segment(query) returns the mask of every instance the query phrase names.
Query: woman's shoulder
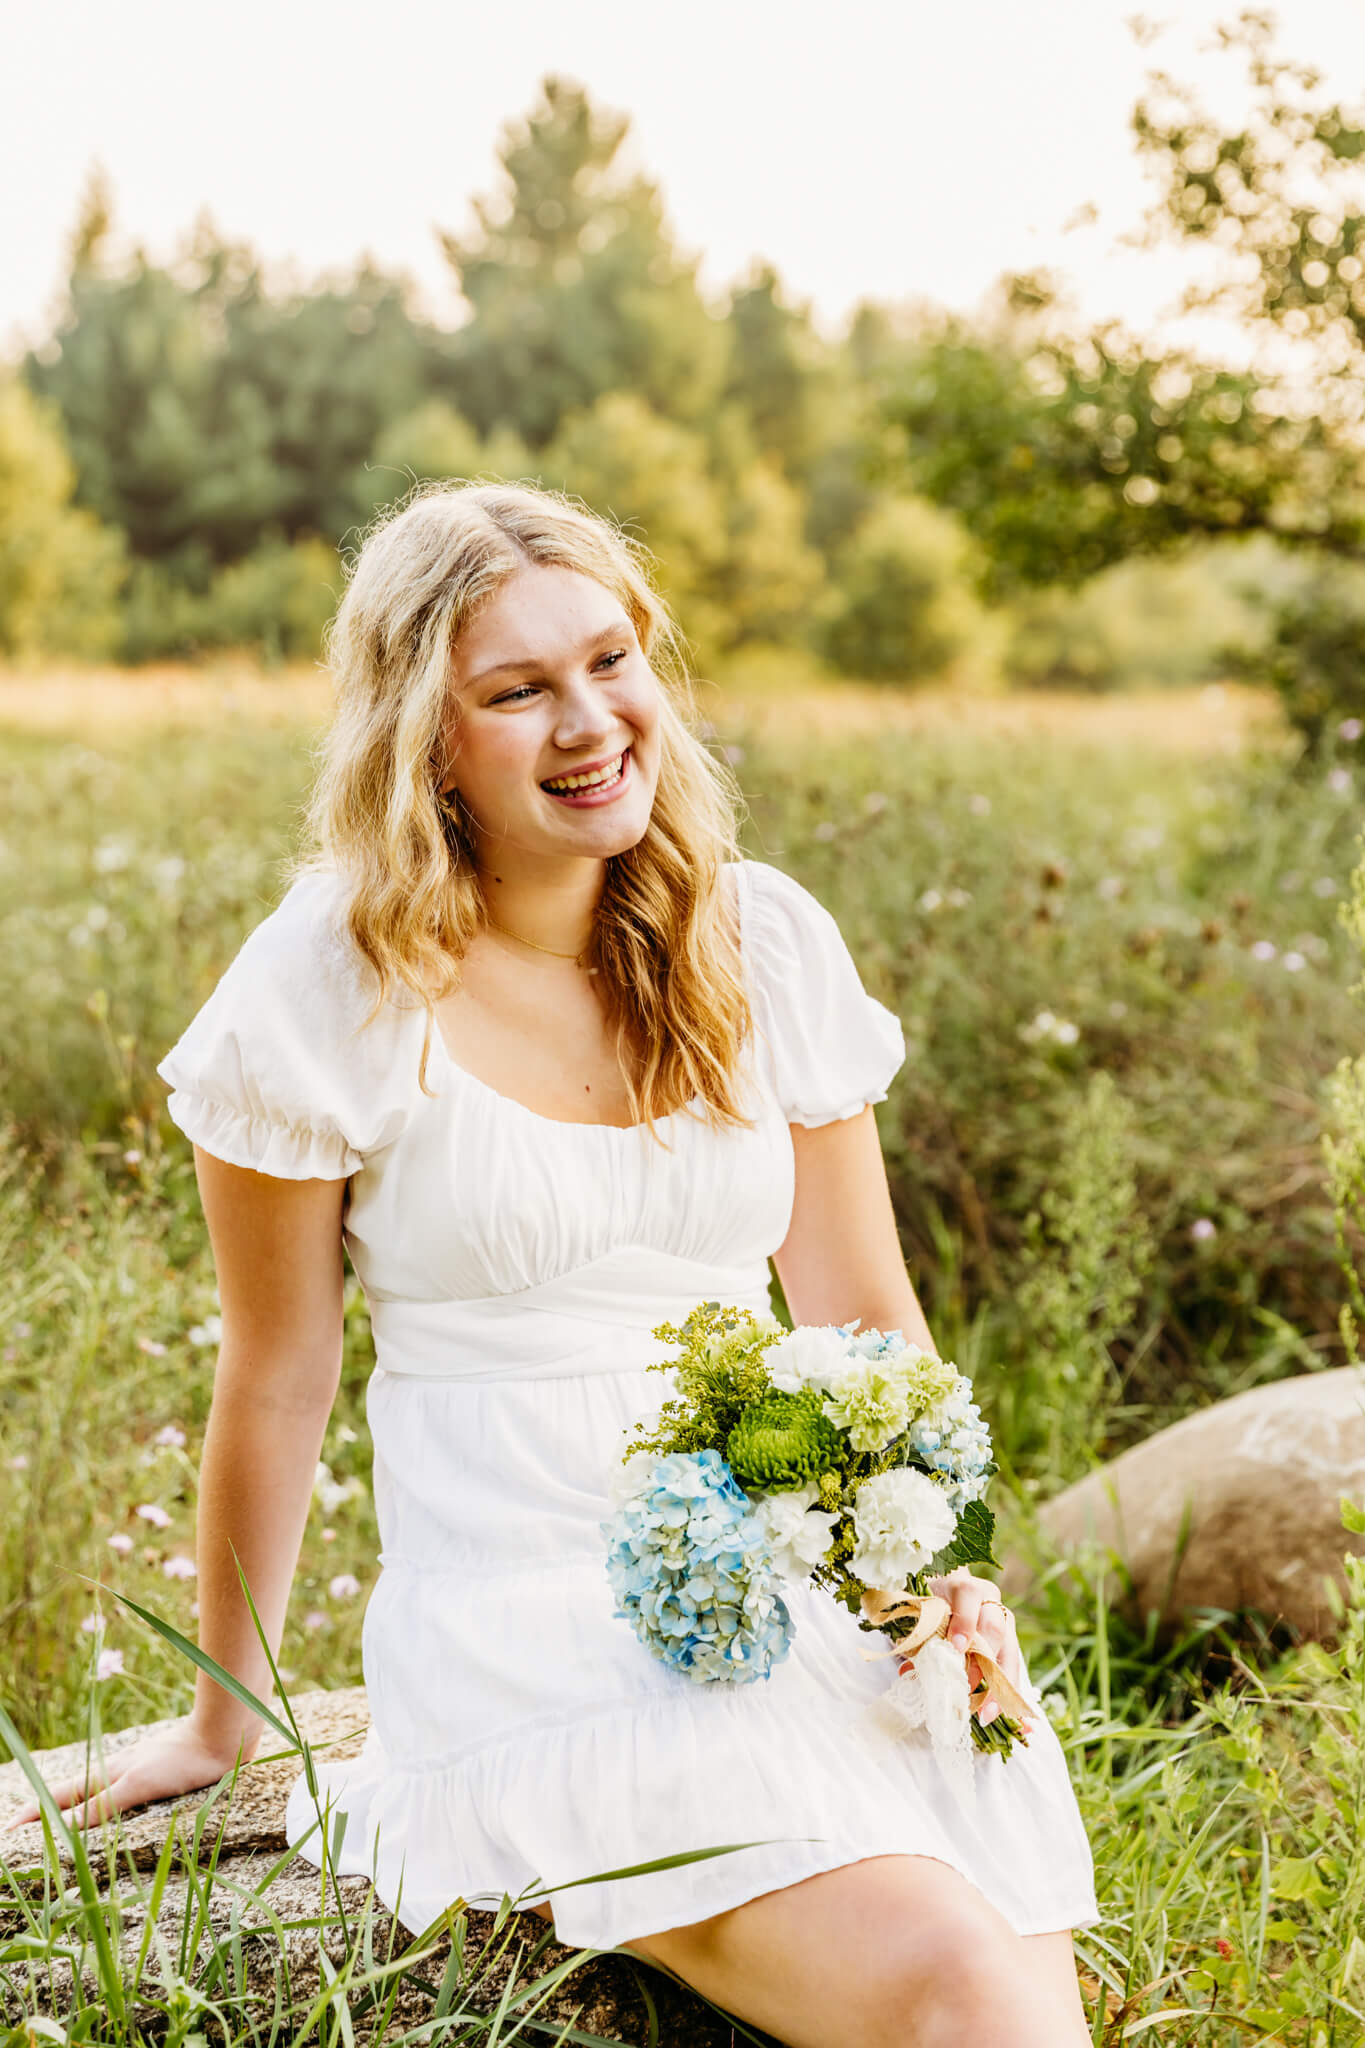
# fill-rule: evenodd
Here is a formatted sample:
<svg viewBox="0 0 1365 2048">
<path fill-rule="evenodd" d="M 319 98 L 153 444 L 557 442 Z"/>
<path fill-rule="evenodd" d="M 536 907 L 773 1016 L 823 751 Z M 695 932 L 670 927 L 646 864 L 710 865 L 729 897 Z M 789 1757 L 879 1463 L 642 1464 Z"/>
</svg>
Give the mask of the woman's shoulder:
<svg viewBox="0 0 1365 2048">
<path fill-rule="evenodd" d="M 349 1177 L 369 1152 L 392 1141 L 408 1115 L 417 1062 L 398 1057 L 414 1017 L 391 1001 L 376 1006 L 377 978 L 350 936 L 346 914 L 351 890 L 338 871 L 317 869 L 296 873 L 274 908 L 254 926 L 157 1070 L 173 1091 L 168 1106 L 173 1120 L 202 1147 L 233 1163 L 287 1178 Z"/>
<path fill-rule="evenodd" d="M 891 1080 L 904 1061 L 906 1048 L 899 1017 L 867 991 L 835 915 L 812 892 L 780 868 L 759 859 L 735 861 L 740 894 L 742 958 L 758 1031 L 769 1050 L 778 1093 L 790 1121 L 812 1126 L 853 1115 L 868 1103 L 885 1099 Z"/>
</svg>

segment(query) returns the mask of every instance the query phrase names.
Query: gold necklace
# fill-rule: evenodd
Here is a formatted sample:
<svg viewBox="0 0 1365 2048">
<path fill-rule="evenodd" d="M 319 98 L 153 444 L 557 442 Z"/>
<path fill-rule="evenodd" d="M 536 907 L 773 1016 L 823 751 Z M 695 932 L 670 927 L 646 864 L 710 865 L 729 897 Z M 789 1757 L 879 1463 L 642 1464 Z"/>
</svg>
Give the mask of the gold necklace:
<svg viewBox="0 0 1365 2048">
<path fill-rule="evenodd" d="M 497 930 L 525 945 L 547 953 L 554 957 L 573 960 L 577 965 L 582 963 L 582 953 L 567 954 L 545 947 L 538 942 L 531 941 L 503 926 L 485 913 L 488 924 Z"/>
</svg>

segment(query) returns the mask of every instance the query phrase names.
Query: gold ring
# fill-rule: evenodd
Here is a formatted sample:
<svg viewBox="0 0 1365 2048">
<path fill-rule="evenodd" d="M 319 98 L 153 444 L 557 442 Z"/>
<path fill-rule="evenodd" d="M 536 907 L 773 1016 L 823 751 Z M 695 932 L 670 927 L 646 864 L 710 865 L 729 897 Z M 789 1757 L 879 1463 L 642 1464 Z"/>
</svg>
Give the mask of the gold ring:
<svg viewBox="0 0 1365 2048">
<path fill-rule="evenodd" d="M 986 1606 L 994 1604 L 1000 1606 L 1003 1614 L 1004 1613 L 1008 1619 L 1011 1615 L 1011 1610 L 1000 1600 L 993 1596 L 981 1602 L 981 1610 Z"/>
</svg>

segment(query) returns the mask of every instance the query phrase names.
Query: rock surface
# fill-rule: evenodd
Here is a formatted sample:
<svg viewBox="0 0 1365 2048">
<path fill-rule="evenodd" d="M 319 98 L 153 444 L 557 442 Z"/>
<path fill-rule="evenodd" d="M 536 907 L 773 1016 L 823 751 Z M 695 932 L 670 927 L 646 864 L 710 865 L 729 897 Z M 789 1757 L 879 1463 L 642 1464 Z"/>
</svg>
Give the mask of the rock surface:
<svg viewBox="0 0 1365 2048">
<path fill-rule="evenodd" d="M 144 1942 L 148 1882 L 167 1837 L 174 1831 L 178 1849 L 155 1921 L 174 1958 L 187 1931 L 197 1925 L 205 1883 L 191 1874 L 218 1857 L 198 1953 L 202 1967 L 214 1942 L 238 1916 L 243 1962 L 239 1988 L 272 2002 L 278 1985 L 292 2012 L 304 2011 L 321 1983 L 320 1950 L 335 1968 L 343 1962 L 346 1944 L 334 1893 L 323 1922 L 319 1872 L 294 1857 L 272 1876 L 286 1848 L 283 1809 L 300 1764 L 292 1756 L 244 1766 L 230 1800 L 223 1794 L 208 1808 L 198 1858 L 190 1853 L 195 1821 L 211 1798 L 211 1789 L 139 1809 L 88 1833 L 87 1851 L 102 1888 L 114 1884 L 123 1902 L 119 1946 L 126 1980 Z M 594 1957 L 571 1971 L 535 2009 L 536 2031 L 517 2034 L 508 2027 L 500 2039 L 551 2043 L 566 2023 L 588 2037 L 638 2048 L 653 2039 L 663 2048 L 730 2048 L 736 2035 L 729 2022 L 665 1976 L 621 1955 Z M 356 1753 L 369 1723 L 364 1689 L 302 1694 L 291 1703 L 309 1744 L 336 1759 Z M 470 1911 L 465 1964 L 481 1976 L 475 1998 L 483 2009 L 496 2003 L 510 1970 L 510 1949 L 540 1940 L 544 1925 L 532 1915 L 513 1916 L 511 1944 L 498 1935 L 492 1914 Z M 40 1823 L 0 1834 L 0 1951 L 20 1923 L 11 1901 L 15 1885 L 39 1892 L 45 1845 Z M 377 2042 L 430 2018 L 436 1988 L 450 1959 L 450 1941 L 445 1938 L 407 1973 L 394 2011 L 382 2033 L 359 2018 L 356 2040 Z M 20 1963 L 0 1963 L 0 2024 L 71 2006 L 70 1976 L 29 1975 Z M 394 1923 L 363 1877 L 347 1877 L 336 1887 L 352 1930 L 367 1928 L 377 1963 L 414 1945 L 414 1938 Z M 48 1784 L 74 1775 L 85 1767 L 86 1745 L 77 1743 L 39 1753 L 35 1760 Z M 31 1793 L 18 1763 L 0 1766 L 0 1830 Z M 107 1735 L 103 1747 L 107 1759 L 174 1724 L 164 1721 Z M 526 1975 L 539 1977 L 570 1961 L 575 1952 L 549 1942 Z M 157 1944 L 152 1942 L 145 1967 L 149 2015 L 156 2004 Z M 59 1887 L 72 1879 L 64 1855 Z M 94 1977 L 85 1970 L 87 1995 L 95 1995 Z M 658 2017 L 651 2034 L 650 2004 Z"/>
<path fill-rule="evenodd" d="M 1348 1534 L 1340 1520 L 1341 1497 L 1365 1504 L 1365 1370 L 1349 1367 L 1277 1381 L 1224 1401 L 1159 1432 L 1055 1497 L 1039 1511 L 1044 1542 L 1065 1555 L 1092 1541 L 1119 1554 L 1133 1580 L 1132 1605 L 1172 1622 L 1195 1607 L 1255 1610 L 1312 1638 L 1331 1634 L 1335 1622 L 1325 1583 L 1343 1586 L 1342 1555 L 1365 1552 L 1365 1538 Z M 1029 1561 L 1009 1559 L 1003 1578 L 1008 1598 L 1025 1598 L 1033 1573 Z"/>
</svg>

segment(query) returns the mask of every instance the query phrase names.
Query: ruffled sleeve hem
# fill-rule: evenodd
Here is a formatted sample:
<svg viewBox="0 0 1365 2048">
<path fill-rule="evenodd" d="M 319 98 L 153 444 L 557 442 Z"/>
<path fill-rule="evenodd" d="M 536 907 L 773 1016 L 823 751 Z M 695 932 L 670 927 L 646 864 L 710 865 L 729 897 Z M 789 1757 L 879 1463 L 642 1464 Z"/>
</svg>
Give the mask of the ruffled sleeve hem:
<svg viewBox="0 0 1365 2048">
<path fill-rule="evenodd" d="M 834 916 L 808 890 L 771 864 L 751 860 L 740 863 L 744 953 L 755 1022 L 768 1050 L 774 1084 L 788 1121 L 810 1128 L 855 1116 L 869 1105 L 887 1099 L 891 1082 L 907 1056 L 903 1028 L 894 1013 L 867 993 Z"/>
<path fill-rule="evenodd" d="M 228 1163 L 286 1180 L 348 1179 L 364 1165 L 364 1158 L 338 1133 L 245 1113 L 189 1089 L 173 1087 L 166 1106 L 171 1119 L 193 1143 Z M 164 1079 L 172 1080 L 164 1065 L 158 1069 Z"/>
</svg>

